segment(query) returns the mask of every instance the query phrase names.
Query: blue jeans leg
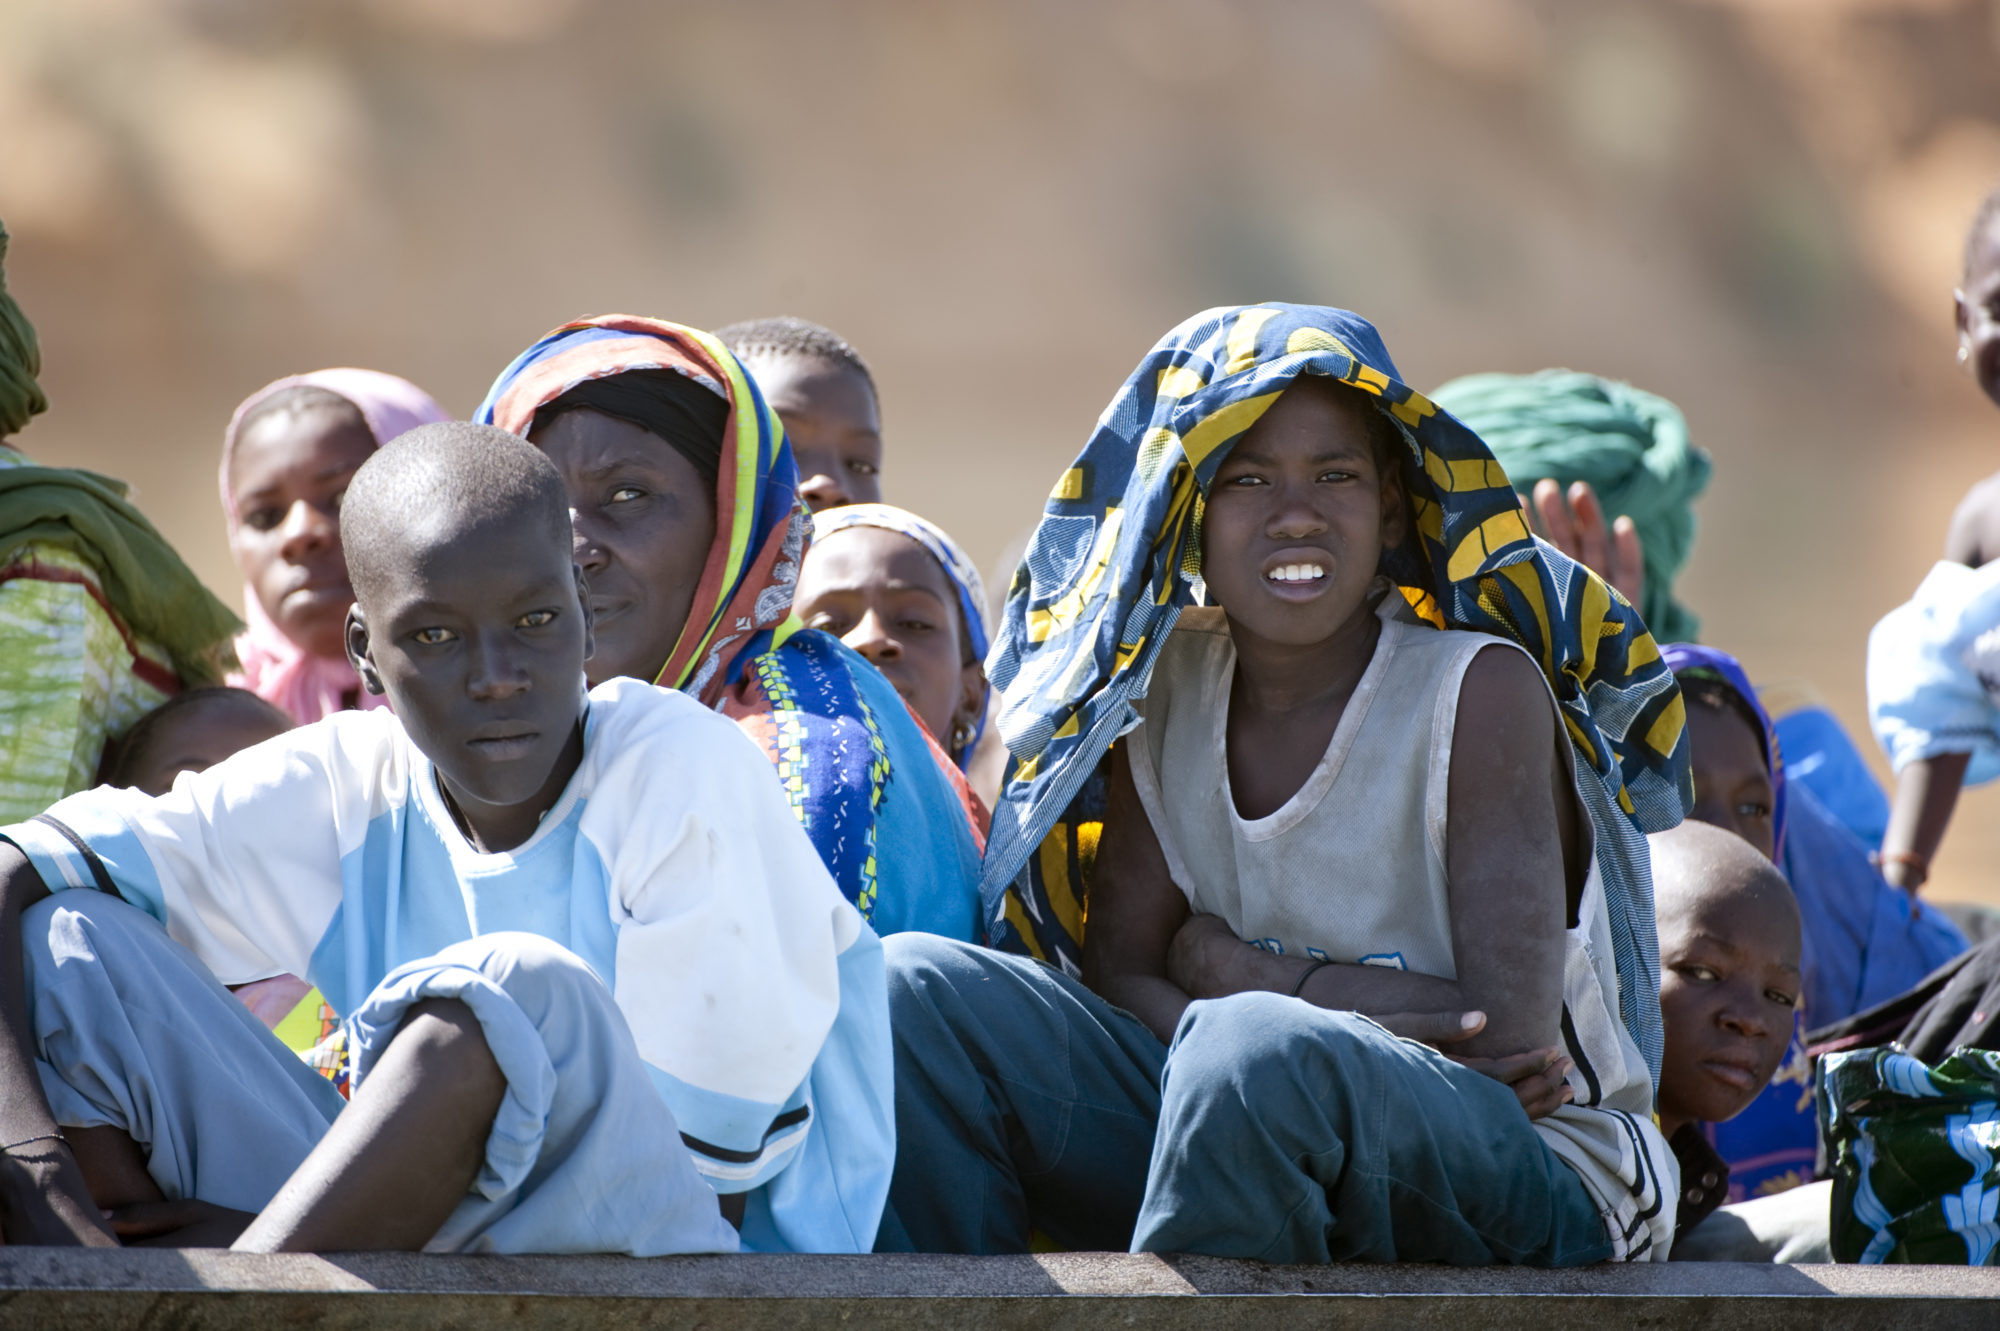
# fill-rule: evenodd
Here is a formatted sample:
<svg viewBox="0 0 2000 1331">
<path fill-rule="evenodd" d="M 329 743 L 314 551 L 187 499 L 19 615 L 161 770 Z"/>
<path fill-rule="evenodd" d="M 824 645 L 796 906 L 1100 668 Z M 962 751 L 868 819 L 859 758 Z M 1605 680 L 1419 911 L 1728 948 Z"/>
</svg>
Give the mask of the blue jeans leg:
<svg viewBox="0 0 2000 1331">
<path fill-rule="evenodd" d="M 1367 1260 L 1490 1264 L 1569 1265 L 1602 1261 L 1612 1251 L 1605 1225 L 1579 1178 L 1545 1146 L 1508 1088 L 1359 1017 L 1273 994 L 1245 994 L 1189 1006 L 1167 1057 L 1158 1131 L 1133 1251 L 1194 1252 L 1288 1264 Z"/>
<path fill-rule="evenodd" d="M 1035 1228 L 1071 1249 L 1124 1250 L 1141 1202 L 1159 1105 L 1158 1086 L 1165 1048 L 1142 1024 L 1047 965 L 934 936 L 908 933 L 884 938 L 895 1062 L 898 1151 L 889 1204 L 877 1242 L 877 1251 L 992 1253 L 1026 1251 Z"/>
</svg>

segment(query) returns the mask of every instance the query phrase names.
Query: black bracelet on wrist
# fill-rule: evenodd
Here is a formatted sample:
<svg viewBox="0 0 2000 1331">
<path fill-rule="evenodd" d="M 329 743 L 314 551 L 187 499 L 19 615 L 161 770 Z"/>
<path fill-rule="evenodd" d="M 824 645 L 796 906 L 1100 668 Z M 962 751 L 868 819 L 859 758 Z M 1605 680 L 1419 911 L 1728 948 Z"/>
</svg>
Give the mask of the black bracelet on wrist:
<svg viewBox="0 0 2000 1331">
<path fill-rule="evenodd" d="M 1318 969 L 1334 963 L 1329 959 L 1321 958 L 1313 961 L 1300 976 L 1289 996 L 1294 997 L 1301 997 L 1303 989 L 1307 981 Z"/>
</svg>

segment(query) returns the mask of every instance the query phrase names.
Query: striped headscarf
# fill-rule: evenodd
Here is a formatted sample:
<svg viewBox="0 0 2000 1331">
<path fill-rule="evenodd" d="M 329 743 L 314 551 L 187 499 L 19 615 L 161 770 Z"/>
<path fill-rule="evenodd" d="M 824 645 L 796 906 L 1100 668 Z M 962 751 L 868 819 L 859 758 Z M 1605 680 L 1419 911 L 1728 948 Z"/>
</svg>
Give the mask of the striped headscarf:
<svg viewBox="0 0 2000 1331">
<path fill-rule="evenodd" d="M 537 409 L 583 381 L 651 368 L 678 372 L 716 391 L 732 405 L 721 446 L 723 463 L 717 482 L 717 533 L 680 637 L 655 683 L 680 689 L 713 706 L 744 664 L 772 647 L 774 632 L 787 620 L 808 531 L 808 512 L 796 493 L 796 470 L 778 418 L 734 356 L 712 334 L 663 320 L 627 315 L 607 315 L 575 321 L 548 334 L 515 359 L 493 384 L 474 419 L 526 436 Z"/>
<path fill-rule="evenodd" d="M 985 596 L 982 578 L 964 549 L 935 523 L 904 509 L 881 502 L 841 506 L 819 512 L 814 519 L 814 537 L 817 541 L 852 527 L 870 527 L 894 532 L 915 541 L 937 561 L 958 595 L 960 618 L 964 624 L 974 658 L 983 661 L 989 650 L 989 635 L 985 620 Z M 968 741 L 950 754 L 961 769 L 969 763 L 986 726 L 992 702 L 990 689 L 987 703 L 980 713 Z M 938 736 L 939 741 L 950 744 L 951 736 Z"/>
<path fill-rule="evenodd" d="M 1103 414 L 1082 454 L 1058 481 L 1011 586 L 988 671 L 1003 700 L 996 720 L 1016 760 L 995 812 L 980 888 L 989 937 L 1076 964 L 1077 948 L 1065 915 L 1039 885 L 1047 867 L 1078 851 L 1078 840 L 1055 844 L 1115 738 L 1134 728 L 1153 664 L 1200 572 L 1199 520 L 1208 485 L 1232 446 L 1299 374 L 1323 375 L 1372 395 L 1405 440 L 1404 477 L 1415 519 L 1409 540 L 1382 564 L 1420 615 L 1436 625 L 1494 633 L 1519 643 L 1543 667 L 1573 745 L 1580 796 L 1592 820 L 1620 982 L 1622 1019 L 1657 1077 L 1661 1048 L 1657 952 L 1646 833 L 1678 823 L 1692 799 L 1682 699 L 1655 643 L 1628 604 L 1596 576 L 1530 535 L 1505 472 L 1475 435 L 1402 382 L 1374 326 L 1345 310 L 1277 303 L 1205 311 L 1170 332 L 1144 359 Z"/>
</svg>

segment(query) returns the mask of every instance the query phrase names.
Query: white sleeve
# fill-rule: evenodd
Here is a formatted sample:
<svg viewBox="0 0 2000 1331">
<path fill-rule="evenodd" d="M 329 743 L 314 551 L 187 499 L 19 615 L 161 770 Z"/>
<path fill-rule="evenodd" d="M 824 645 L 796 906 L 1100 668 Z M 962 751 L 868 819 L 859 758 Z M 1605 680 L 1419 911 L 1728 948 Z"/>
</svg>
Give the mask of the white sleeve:
<svg viewBox="0 0 2000 1331">
<path fill-rule="evenodd" d="M 840 1008 L 839 957 L 863 931 L 860 916 L 842 896 L 793 813 L 765 755 L 735 724 L 682 698 L 672 707 L 644 709 L 637 725 L 600 738 L 613 752 L 597 782 L 580 830 L 598 847 L 610 846 L 611 910 L 618 931 L 614 993 L 640 1048 L 703 1165 L 700 1142 L 714 1146 L 744 1179 L 768 1172 L 755 1166 L 777 1145 L 778 1119 L 800 1093 Z"/>
<path fill-rule="evenodd" d="M 1979 784 L 2000 775 L 2000 711 L 1994 696 L 2000 689 L 2000 562 L 1977 570 L 1945 561 L 1935 566 L 1908 603 L 1888 613 L 1870 633 L 1867 663 L 1867 688 L 1871 726 L 1897 771 L 1916 761 L 1954 752 L 1971 755 L 1966 784 Z"/>
<path fill-rule="evenodd" d="M 394 719 L 385 726 L 372 716 L 338 717 L 292 731 L 235 755 L 205 772 L 182 774 L 171 793 L 154 799 L 134 790 L 102 787 L 63 799 L 38 818 L 0 830 L 29 856 L 51 890 L 107 886 L 162 921 L 171 936 L 191 949 L 226 985 L 304 970 L 341 902 L 342 854 L 359 848 L 375 805 L 384 804 L 384 778 L 401 765 Z"/>
</svg>

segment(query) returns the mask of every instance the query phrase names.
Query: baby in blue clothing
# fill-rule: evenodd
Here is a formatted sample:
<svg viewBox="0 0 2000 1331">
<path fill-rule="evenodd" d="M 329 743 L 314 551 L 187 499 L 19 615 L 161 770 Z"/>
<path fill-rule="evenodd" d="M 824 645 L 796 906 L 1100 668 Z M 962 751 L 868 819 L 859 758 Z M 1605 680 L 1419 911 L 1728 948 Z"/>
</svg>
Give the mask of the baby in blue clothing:
<svg viewBox="0 0 2000 1331">
<path fill-rule="evenodd" d="M 419 428 L 379 451 L 354 477 L 342 513 L 356 602 L 347 625 L 348 652 L 366 689 L 389 697 L 394 711 L 347 712 L 278 736 L 179 781 L 166 796 L 103 787 L 0 834 L 0 1014 L 11 1037 L 0 1043 L 0 1221 L 7 1243 L 163 1242 L 286 1251 L 388 1248 L 507 1252 L 867 1251 L 892 1164 L 886 1013 L 879 943 L 831 880 L 756 748 L 735 725 L 685 696 L 618 678 L 585 692 L 592 626 L 559 475 L 532 445 L 494 428 L 456 423 Z M 351 1104 L 283 1047 L 221 986 L 280 971 L 304 976 L 345 1014 L 355 1064 Z"/>
</svg>

